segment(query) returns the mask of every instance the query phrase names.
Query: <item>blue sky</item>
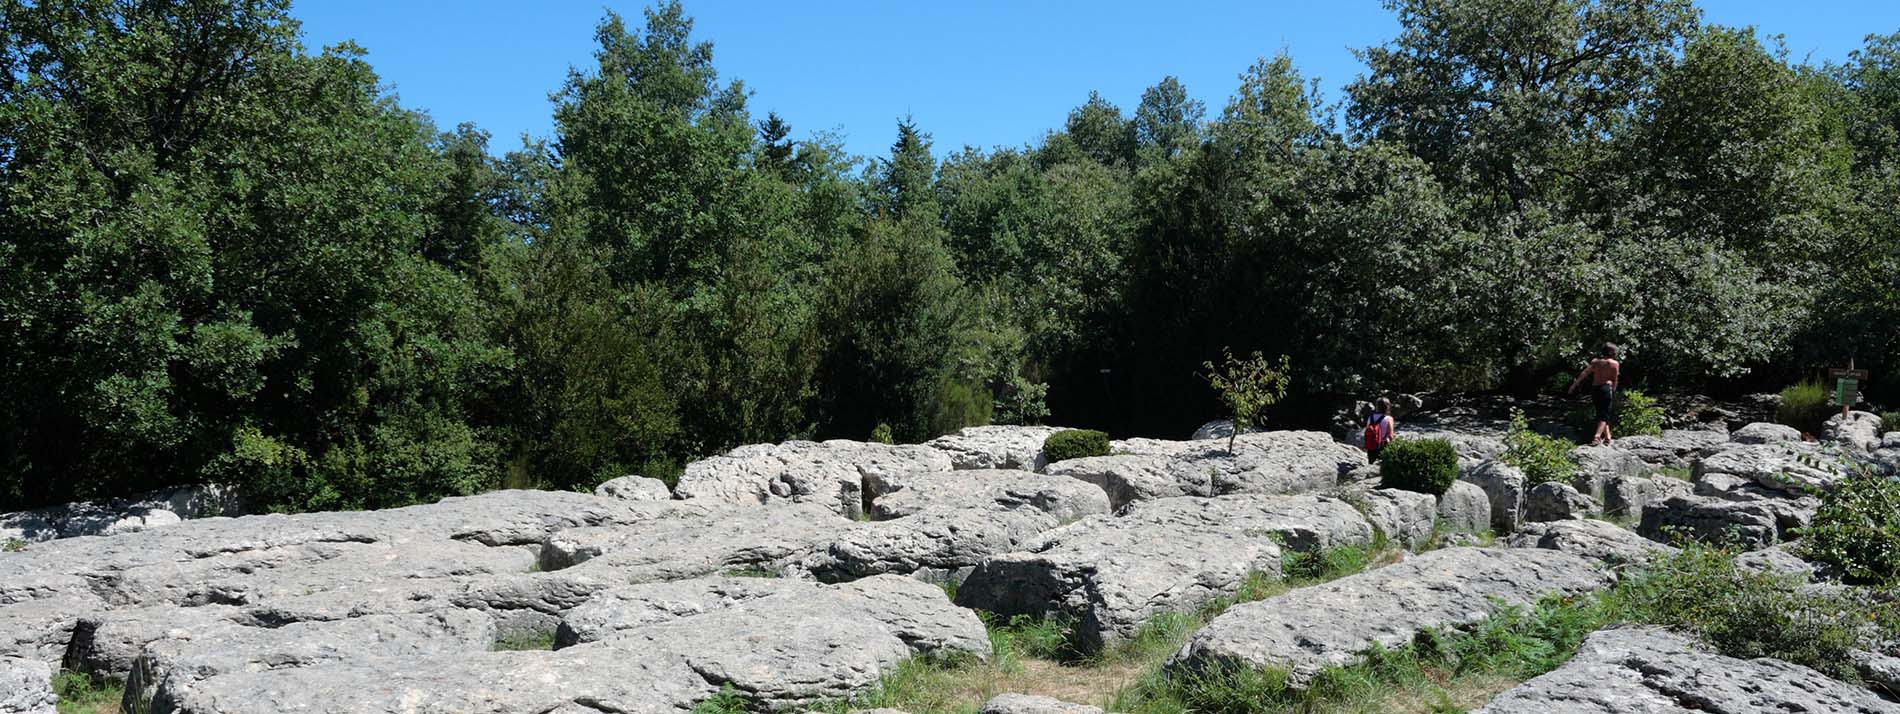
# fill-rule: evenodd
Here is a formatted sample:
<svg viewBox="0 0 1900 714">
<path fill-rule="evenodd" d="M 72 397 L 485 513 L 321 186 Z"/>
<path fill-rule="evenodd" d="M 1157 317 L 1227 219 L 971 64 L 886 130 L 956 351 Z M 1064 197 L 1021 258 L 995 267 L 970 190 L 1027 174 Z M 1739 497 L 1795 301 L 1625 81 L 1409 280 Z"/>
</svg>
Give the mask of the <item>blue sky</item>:
<svg viewBox="0 0 1900 714">
<path fill-rule="evenodd" d="M 1095 90 L 1130 112 L 1144 88 L 1172 73 L 1216 114 L 1237 84 L 1237 75 L 1258 58 L 1287 50 L 1305 76 L 1318 78 L 1329 102 L 1364 68 L 1349 50 L 1381 43 L 1397 33 L 1397 22 L 1376 0 L 1164 2 L 1017 0 L 779 2 L 686 0 L 698 39 L 711 40 L 721 78 L 745 81 L 756 117 L 777 110 L 802 137 L 815 130 L 836 131 L 854 154 L 883 155 L 892 141 L 896 119 L 908 113 L 935 138 L 939 156 L 963 146 L 1017 146 L 1036 140 Z M 492 133 L 496 152 L 516 147 L 521 133 L 547 137 L 552 131 L 548 93 L 560 87 L 569 68 L 590 66 L 595 25 L 608 7 L 639 23 L 643 2 L 562 0 L 294 0 L 293 14 L 304 22 L 305 43 L 313 49 L 351 38 L 368 50 L 369 60 L 406 106 L 425 110 L 444 128 L 469 120 Z M 1784 35 L 1793 57 L 1840 61 L 1866 34 L 1900 32 L 1900 3 L 1889 0 L 1704 0 L 1705 20 Z"/>
</svg>

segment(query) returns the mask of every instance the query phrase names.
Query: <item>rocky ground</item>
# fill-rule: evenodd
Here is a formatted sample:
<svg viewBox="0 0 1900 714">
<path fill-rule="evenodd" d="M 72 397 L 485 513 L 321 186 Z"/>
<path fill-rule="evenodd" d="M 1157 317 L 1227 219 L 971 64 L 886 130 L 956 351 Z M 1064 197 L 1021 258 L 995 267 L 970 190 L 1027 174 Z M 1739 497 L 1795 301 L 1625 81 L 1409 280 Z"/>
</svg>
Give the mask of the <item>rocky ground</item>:
<svg viewBox="0 0 1900 714">
<path fill-rule="evenodd" d="M 1497 458 L 1503 449 L 1495 416 L 1454 404 L 1401 429 L 1452 437 L 1461 453 L 1461 482 L 1441 497 L 1382 489 L 1359 451 L 1322 432 L 1269 432 L 1196 440 L 1126 439 L 1105 456 L 1046 464 L 1040 449 L 1050 427 L 979 427 L 917 446 L 837 441 L 752 445 L 688 466 L 676 489 L 639 477 L 608 482 L 595 494 L 511 490 L 388 511 L 230 517 L 186 503 L 160 510 L 149 500 L 0 516 L 14 531 L 0 560 L 0 714 L 53 712 L 55 672 L 79 673 L 123 687 L 123 711 L 204 714 L 284 712 L 544 713 L 839 710 L 907 666 L 992 659 L 999 650 L 979 613 L 1073 622 L 1073 646 L 1092 652 L 1118 647 L 1169 615 L 1218 612 L 1157 671 L 1157 677 L 1271 667 L 1296 691 L 1321 670 L 1352 664 L 1372 649 L 1402 647 L 1424 631 L 1457 631 L 1512 605 L 1609 588 L 1622 565 L 1663 550 L 1670 534 L 1740 536 L 1760 568 L 1810 568 L 1784 547 L 1841 474 L 1818 455 L 1845 455 L 1900 472 L 1900 433 L 1878 434 L 1870 415 L 1835 421 L 1821 444 L 1768 424 L 1727 424 L 1733 409 L 1662 434 L 1577 450 L 1575 482 L 1534 485 Z M 1482 712 L 1900 711 L 1871 691 L 1783 661 L 1730 659 L 1676 632 L 1627 626 L 1594 634 L 1570 663 L 1491 698 Z M 1361 572 L 1226 608 L 1243 589 L 1286 577 L 1297 558 L 1381 544 L 1418 552 Z M 1009 693 L 987 701 L 982 712 L 1101 712 L 1102 693 L 1086 703 Z M 125 512 L 175 514 L 128 523 Z"/>
</svg>

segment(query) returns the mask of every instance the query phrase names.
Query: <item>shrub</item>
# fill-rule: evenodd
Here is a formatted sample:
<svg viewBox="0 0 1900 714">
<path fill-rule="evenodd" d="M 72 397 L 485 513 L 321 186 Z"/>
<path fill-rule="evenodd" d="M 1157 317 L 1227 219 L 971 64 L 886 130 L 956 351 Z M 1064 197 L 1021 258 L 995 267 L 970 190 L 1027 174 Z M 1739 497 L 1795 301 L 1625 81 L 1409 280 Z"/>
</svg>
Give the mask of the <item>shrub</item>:
<svg viewBox="0 0 1900 714">
<path fill-rule="evenodd" d="M 1217 366 L 1212 360 L 1204 363 L 1205 377 L 1227 407 L 1233 423 L 1227 450 L 1232 451 L 1237 436 L 1265 423 L 1267 410 L 1285 396 L 1291 373 L 1289 356 L 1281 355 L 1277 367 L 1256 350 L 1248 359 L 1238 359 L 1230 352 L 1224 350 L 1224 362 Z"/>
<path fill-rule="evenodd" d="M 1891 432 L 1900 432 L 1900 412 L 1888 412 L 1881 415 L 1881 425 L 1880 430 L 1883 434 Z"/>
<path fill-rule="evenodd" d="M 873 430 L 869 439 L 874 443 L 889 444 L 894 444 L 894 437 L 892 429 L 888 423 L 879 423 Z"/>
<path fill-rule="evenodd" d="M 1104 432 L 1093 430 L 1062 430 L 1054 433 L 1047 437 L 1043 445 L 1043 451 L 1046 461 L 1051 464 L 1070 459 L 1108 455 L 1110 451 L 1108 435 Z"/>
<path fill-rule="evenodd" d="M 1451 443 L 1443 439 L 1403 439 L 1394 441 L 1382 450 L 1379 457 L 1382 477 L 1381 487 L 1401 489 L 1434 495 L 1444 494 L 1456 479 L 1458 472 L 1457 454 Z"/>
<path fill-rule="evenodd" d="M 1876 474 L 1866 467 L 1853 470 L 1825 495 L 1801 541 L 1810 559 L 1839 566 L 1850 581 L 1887 584 L 1900 579 L 1900 481 Z"/>
<path fill-rule="evenodd" d="M 1614 435 L 1619 436 L 1652 435 L 1661 435 L 1664 421 L 1663 409 L 1651 398 L 1640 391 L 1631 389 L 1619 391 L 1620 402 L 1615 411 Z"/>
<path fill-rule="evenodd" d="M 1522 410 L 1513 408 L 1510 417 L 1510 426 L 1505 438 L 1506 449 L 1502 456 L 1506 463 L 1524 471 L 1531 486 L 1553 481 L 1569 483 L 1577 472 L 1576 464 L 1569 458 L 1574 445 L 1563 440 L 1536 433 L 1529 428 L 1528 421 Z"/>
<path fill-rule="evenodd" d="M 1828 390 L 1820 382 L 1805 381 L 1786 388 L 1780 392 L 1780 403 L 1777 409 L 1776 419 L 1779 423 L 1790 426 L 1809 434 L 1820 434 L 1825 421 L 1831 416 L 1832 409 L 1829 404 Z"/>
</svg>

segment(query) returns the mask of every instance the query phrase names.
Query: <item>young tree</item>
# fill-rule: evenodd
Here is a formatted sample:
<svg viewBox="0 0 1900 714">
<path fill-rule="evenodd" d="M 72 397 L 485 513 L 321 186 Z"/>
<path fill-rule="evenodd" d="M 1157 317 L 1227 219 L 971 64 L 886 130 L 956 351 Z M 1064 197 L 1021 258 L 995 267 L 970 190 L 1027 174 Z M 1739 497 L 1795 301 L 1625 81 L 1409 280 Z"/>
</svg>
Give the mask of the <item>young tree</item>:
<svg viewBox="0 0 1900 714">
<path fill-rule="evenodd" d="M 1268 410 L 1285 396 L 1291 375 L 1289 358 L 1282 354 L 1277 365 L 1268 361 L 1258 350 L 1246 359 L 1238 358 L 1227 350 L 1223 350 L 1224 361 L 1218 365 L 1210 360 L 1203 364 L 1204 376 L 1228 409 L 1233 423 L 1228 449 L 1231 454 L 1238 435 L 1265 423 Z"/>
</svg>

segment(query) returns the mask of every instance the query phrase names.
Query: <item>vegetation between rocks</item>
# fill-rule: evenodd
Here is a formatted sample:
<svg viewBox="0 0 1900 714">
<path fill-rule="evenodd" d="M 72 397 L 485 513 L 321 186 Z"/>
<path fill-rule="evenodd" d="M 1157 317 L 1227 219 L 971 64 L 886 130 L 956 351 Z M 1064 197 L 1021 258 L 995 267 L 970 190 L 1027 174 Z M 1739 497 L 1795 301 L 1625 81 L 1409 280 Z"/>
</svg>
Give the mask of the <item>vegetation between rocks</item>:
<svg viewBox="0 0 1900 714">
<path fill-rule="evenodd" d="M 1454 446 L 1445 439 L 1397 439 L 1388 444 L 1379 454 L 1381 487 L 1402 489 L 1437 496 L 1447 491 L 1458 477 L 1458 457 Z"/>
<path fill-rule="evenodd" d="M 118 714 L 123 696 L 123 684 L 109 680 L 100 679 L 81 673 L 62 671 L 55 676 L 54 689 L 57 698 L 56 707 L 58 714 Z"/>
<path fill-rule="evenodd" d="M 1094 430 L 1075 429 L 1055 432 L 1045 439 L 1042 452 L 1047 462 L 1051 464 L 1072 459 L 1109 455 L 1111 451 L 1109 438 L 1106 433 Z"/>
<path fill-rule="evenodd" d="M 1809 559 L 1839 567 L 1846 580 L 1859 583 L 1889 585 L 1900 579 L 1900 480 L 1874 473 L 1870 467 L 1849 467 L 1849 473 L 1825 495 L 1809 526 L 1802 530 L 1798 547 Z"/>
<path fill-rule="evenodd" d="M 1818 435 L 1822 433 L 1823 426 L 1834 410 L 1830 405 L 1830 396 L 1826 387 L 1817 381 L 1804 381 L 1780 390 L 1776 414 L 1777 422 L 1794 428 L 1806 434 Z"/>
<path fill-rule="evenodd" d="M 1577 472 L 1577 464 L 1569 457 L 1575 446 L 1562 439 L 1546 436 L 1531 430 L 1526 416 L 1522 410 L 1513 408 L 1510 413 L 1510 423 L 1504 440 L 1506 448 L 1502 455 L 1504 462 L 1523 471 L 1530 485 L 1552 482 L 1570 483 Z"/>
</svg>

